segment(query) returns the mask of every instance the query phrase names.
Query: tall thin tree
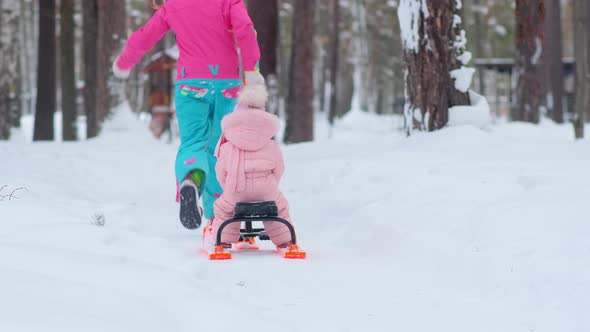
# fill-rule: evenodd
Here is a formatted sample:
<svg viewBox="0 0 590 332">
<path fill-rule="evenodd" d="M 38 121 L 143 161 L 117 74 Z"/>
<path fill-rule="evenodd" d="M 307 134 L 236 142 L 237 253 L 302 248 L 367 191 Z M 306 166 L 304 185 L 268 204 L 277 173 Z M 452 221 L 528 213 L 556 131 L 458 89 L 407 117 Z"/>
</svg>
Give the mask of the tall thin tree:
<svg viewBox="0 0 590 332">
<path fill-rule="evenodd" d="M 545 42 L 543 48 L 543 59 L 546 70 L 547 94 L 548 108 L 552 119 L 558 123 L 563 123 L 564 119 L 563 111 L 564 95 L 564 80 L 563 57 L 563 42 L 561 12 L 561 4 L 560 0 L 546 0 L 547 8 L 547 15 L 545 23 Z"/>
<path fill-rule="evenodd" d="M 111 106 L 111 93 L 109 89 L 109 83 L 111 75 L 112 53 L 113 30 L 111 24 L 111 18 L 114 14 L 112 11 L 112 0 L 97 0 L 98 18 L 97 55 L 97 101 L 97 115 L 100 126 L 108 116 Z"/>
<path fill-rule="evenodd" d="M 516 66 L 515 71 L 517 75 L 517 83 L 514 101 L 512 108 L 512 119 L 518 121 L 523 121 L 537 123 L 540 121 L 541 108 L 544 104 L 545 86 L 543 76 L 542 61 L 544 31 L 545 7 L 544 0 L 516 0 Z"/>
<path fill-rule="evenodd" d="M 474 26 L 475 47 L 476 49 L 477 57 L 481 58 L 485 57 L 483 44 L 484 42 L 482 27 L 484 19 L 483 14 L 483 8 L 481 4 L 481 0 L 473 0 Z M 485 74 L 482 68 L 478 70 L 479 92 L 483 95 L 485 95 L 485 89 L 486 91 L 485 82 Z"/>
<path fill-rule="evenodd" d="M 20 2 L 12 0 L 0 0 L 0 140 L 7 140 L 10 136 L 10 128 L 18 123 L 19 107 L 18 99 L 19 83 L 19 72 L 18 68 L 20 51 L 18 38 L 20 10 Z"/>
<path fill-rule="evenodd" d="M 62 133 L 64 141 L 75 141 L 77 138 L 77 129 L 76 122 L 77 118 L 76 99 L 75 57 L 74 14 L 74 0 L 61 0 L 61 27 L 60 31 L 61 37 L 61 84 L 62 106 L 62 121 L 63 131 Z"/>
<path fill-rule="evenodd" d="M 32 94 L 34 90 L 34 86 L 35 82 L 31 76 L 34 74 L 34 68 L 30 54 L 33 52 L 34 47 L 30 47 L 31 43 L 35 39 L 31 36 L 33 13 L 33 6 L 35 5 L 33 1 L 20 0 L 20 5 L 19 32 L 18 37 L 21 51 L 20 54 L 20 62 L 19 66 L 20 72 L 20 85 L 21 113 L 17 123 L 15 123 L 16 127 L 20 127 L 20 117 L 22 113 L 29 114 L 33 114 Z"/>
<path fill-rule="evenodd" d="M 56 104 L 56 28 L 55 20 L 56 8 L 55 0 L 39 0 L 39 26 L 38 49 L 38 61 L 37 94 L 36 109 L 34 131 L 34 139 L 35 141 L 54 140 L 54 116 Z"/>
<path fill-rule="evenodd" d="M 84 105 L 86 113 L 87 131 L 87 138 L 93 138 L 98 135 L 99 129 L 97 110 L 97 87 L 98 83 L 97 70 L 98 55 L 97 57 L 98 37 L 98 5 L 96 0 L 82 0 L 83 24 L 83 34 L 84 82 Z"/>
<path fill-rule="evenodd" d="M 312 141 L 314 137 L 313 122 L 314 124 L 313 99 L 313 25 L 314 0 L 307 0 L 303 1 L 299 0 L 294 2 L 293 31 L 289 94 L 287 104 L 287 122 L 284 140 L 287 143 L 295 143 Z"/>
<path fill-rule="evenodd" d="M 590 107 L 588 106 L 590 102 L 590 34 L 587 33 L 590 28 L 590 5 L 587 0 L 574 0 L 574 27 L 576 71 L 576 83 L 575 110 L 573 122 L 576 140 L 584 138 L 585 132 L 585 121 L 586 113 Z"/>
<path fill-rule="evenodd" d="M 108 48 L 109 52 L 109 64 L 114 61 L 116 56 L 120 53 L 123 48 L 126 41 L 127 33 L 127 12 L 126 5 L 127 1 L 115 0 L 110 0 L 110 6 L 108 18 L 109 22 L 107 26 L 109 28 L 108 37 L 109 35 L 111 44 Z M 109 72 L 109 80 L 111 88 L 110 95 L 111 104 L 116 105 L 121 103 L 125 98 L 124 88 L 121 81 L 115 79 L 113 74 Z"/>
<path fill-rule="evenodd" d="M 329 105 L 329 123 L 333 125 L 337 114 L 338 94 L 338 76 L 339 64 L 340 42 L 340 0 L 332 0 L 332 5 L 333 9 L 332 16 L 332 36 L 333 44 L 331 45 L 330 56 L 331 59 L 330 64 L 330 83 L 331 89 Z"/>
</svg>

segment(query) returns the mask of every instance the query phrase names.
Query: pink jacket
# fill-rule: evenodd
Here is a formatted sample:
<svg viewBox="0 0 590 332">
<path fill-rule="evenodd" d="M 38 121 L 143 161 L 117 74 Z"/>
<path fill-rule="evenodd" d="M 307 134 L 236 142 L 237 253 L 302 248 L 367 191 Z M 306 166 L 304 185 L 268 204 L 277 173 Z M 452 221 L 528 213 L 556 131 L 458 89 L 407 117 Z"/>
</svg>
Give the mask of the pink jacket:
<svg viewBox="0 0 590 332">
<path fill-rule="evenodd" d="M 242 60 L 245 71 L 254 71 L 260 58 L 260 52 L 253 24 L 248 14 L 243 0 L 168 0 L 153 16 L 146 25 L 131 35 L 124 50 L 116 62 L 117 67 L 123 70 L 129 70 L 139 62 L 144 53 L 148 51 L 171 29 L 175 32 L 180 55 L 177 66 L 177 79 L 235 79 L 240 77 L 237 45 L 241 49 Z"/>
<path fill-rule="evenodd" d="M 217 148 L 216 153 L 218 160 L 216 167 L 217 177 L 224 190 L 224 195 L 234 196 L 238 194 L 253 190 L 257 191 L 262 190 L 269 193 L 278 192 L 278 184 L 285 170 L 282 156 L 279 146 L 272 138 L 278 132 L 280 125 L 277 117 L 262 110 L 242 105 L 238 105 L 233 113 L 225 117 L 222 122 L 223 133 Z"/>
</svg>

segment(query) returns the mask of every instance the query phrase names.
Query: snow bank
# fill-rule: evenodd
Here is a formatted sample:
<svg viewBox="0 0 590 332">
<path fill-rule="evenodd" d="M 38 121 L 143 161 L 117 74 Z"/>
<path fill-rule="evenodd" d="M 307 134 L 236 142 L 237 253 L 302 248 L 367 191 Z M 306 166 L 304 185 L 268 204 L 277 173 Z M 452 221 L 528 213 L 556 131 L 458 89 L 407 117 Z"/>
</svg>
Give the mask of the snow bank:
<svg viewBox="0 0 590 332">
<path fill-rule="evenodd" d="M 470 90 L 469 94 L 472 105 L 470 106 L 456 106 L 449 109 L 449 121 L 448 126 L 472 125 L 481 128 L 485 128 L 489 126 L 491 122 L 491 117 L 490 108 L 486 98 Z"/>
</svg>

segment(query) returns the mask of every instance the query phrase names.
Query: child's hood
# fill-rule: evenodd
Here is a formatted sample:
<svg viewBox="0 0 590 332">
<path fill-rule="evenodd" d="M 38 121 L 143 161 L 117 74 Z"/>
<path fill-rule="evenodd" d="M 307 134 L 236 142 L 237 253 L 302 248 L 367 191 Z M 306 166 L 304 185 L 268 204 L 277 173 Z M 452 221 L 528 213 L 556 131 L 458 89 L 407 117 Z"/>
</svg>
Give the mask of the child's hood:
<svg viewBox="0 0 590 332">
<path fill-rule="evenodd" d="M 280 128 L 280 123 L 277 117 L 260 109 L 250 108 L 248 106 L 239 104 L 233 113 L 224 117 L 222 124 L 223 135 L 225 139 L 240 149 L 248 151 L 257 151 L 263 147 L 276 135 Z"/>
</svg>

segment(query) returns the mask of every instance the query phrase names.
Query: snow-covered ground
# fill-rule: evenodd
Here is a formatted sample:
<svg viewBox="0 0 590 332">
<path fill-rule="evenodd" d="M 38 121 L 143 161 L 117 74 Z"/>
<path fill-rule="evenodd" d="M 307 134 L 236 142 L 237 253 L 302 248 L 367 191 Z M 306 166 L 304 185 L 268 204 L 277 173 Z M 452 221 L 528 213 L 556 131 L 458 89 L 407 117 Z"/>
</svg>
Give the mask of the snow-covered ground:
<svg viewBox="0 0 590 332">
<path fill-rule="evenodd" d="M 22 186 L 27 188 L 15 193 L 18 198 L 0 202 L 0 331 L 143 331 L 339 331 L 518 332 L 590 331 L 590 290 L 590 177 L 590 141 L 573 142 L 571 126 L 511 124 L 496 126 L 484 131 L 470 126 L 456 126 L 431 134 L 417 133 L 409 139 L 396 130 L 400 120 L 354 112 L 339 123 L 330 140 L 320 133 L 317 143 L 286 146 L 287 174 L 282 188 L 290 200 L 302 247 L 309 252 L 306 261 L 286 261 L 270 253 L 237 253 L 233 261 L 210 262 L 199 251 L 201 234 L 184 230 L 175 215 L 173 163 L 175 146 L 154 141 L 145 125 L 125 111 L 120 111 L 97 140 L 79 143 L 28 143 L 19 132 L 11 143 L 0 143 L 0 186 L 7 185 L 1 195 Z M 104 226 L 98 225 L 94 214 L 104 215 Z"/>
</svg>

